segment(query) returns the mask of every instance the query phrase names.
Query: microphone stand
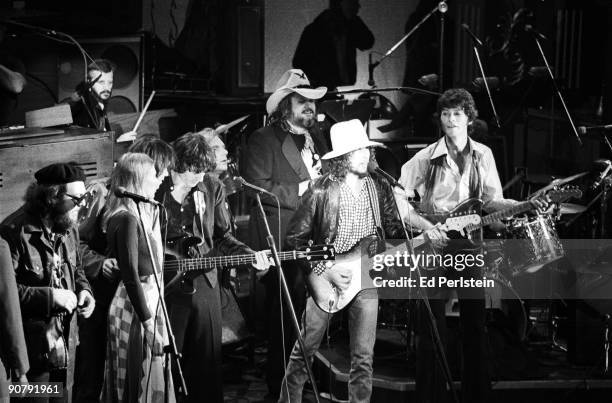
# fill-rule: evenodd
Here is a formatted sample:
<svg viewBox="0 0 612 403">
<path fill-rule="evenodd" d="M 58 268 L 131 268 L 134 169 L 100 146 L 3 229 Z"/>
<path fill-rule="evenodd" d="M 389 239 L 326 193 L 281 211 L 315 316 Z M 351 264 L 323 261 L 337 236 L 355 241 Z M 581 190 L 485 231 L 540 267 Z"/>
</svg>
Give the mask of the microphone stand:
<svg viewBox="0 0 612 403">
<path fill-rule="evenodd" d="M 266 233 L 266 239 L 274 261 L 277 268 L 283 296 L 290 312 L 292 323 L 296 331 L 297 341 L 301 349 L 305 365 L 313 390 L 316 402 L 319 403 L 319 395 L 318 390 L 308 357 L 307 356 L 303 339 L 300 330 L 299 324 L 292 301 L 291 300 L 288 288 L 274 239 L 272 235 L 260 197 L 259 192 L 255 192 L 258 209 L 263 221 Z M 285 387 L 289 387 L 288 386 L 285 381 Z"/>
<path fill-rule="evenodd" d="M 489 85 L 488 84 L 483 66 L 481 60 L 479 51 L 478 46 L 473 37 L 472 39 L 474 43 L 473 47 L 474 53 L 479 69 L 480 73 L 482 77 L 487 94 L 494 116 L 496 125 L 498 129 L 501 128 L 500 120 L 495 107 L 492 97 Z"/>
<path fill-rule="evenodd" d="M 434 342 L 434 351 L 441 367 L 442 367 L 443 373 L 453 400 L 456 403 L 460 403 L 454 385 L 451 372 L 448 363 L 441 338 L 437 327 L 435 318 L 426 292 L 419 285 L 417 288 L 417 298 L 422 302 L 426 309 L 427 315 L 432 331 Z M 399 219 L 406 239 L 405 244 L 411 256 L 415 256 L 412 240 L 410 236 L 400 212 L 397 199 L 393 197 L 395 213 Z M 420 267 L 415 262 L 415 270 L 418 278 L 422 278 Z M 410 272 L 410 277 L 412 280 L 412 269 Z M 410 209 L 408 212 L 410 216 Z"/>
<path fill-rule="evenodd" d="M 372 60 L 372 52 L 369 53 L 368 73 L 369 73 L 368 85 L 372 87 L 376 87 L 373 75 L 374 70 L 382 61 L 388 57 L 404 42 L 415 32 L 419 29 L 421 25 L 425 23 L 436 11 L 440 11 L 442 16 L 442 22 L 443 20 L 443 15 L 447 9 L 446 3 L 443 0 L 440 4 L 435 7 L 426 15 L 406 34 L 383 55 L 378 61 L 374 62 Z M 440 5 L 444 2 L 444 6 Z M 440 74 L 440 79 L 442 77 Z M 441 9 L 444 8 L 444 11 Z M 441 53 L 442 56 L 442 50 Z"/>
<path fill-rule="evenodd" d="M 170 356 L 174 357 L 177 367 L 178 375 L 184 396 L 188 396 L 188 393 L 180 362 L 180 355 L 177 348 L 175 337 L 172 331 L 164 297 L 160 279 L 155 269 L 156 265 L 148 234 L 145 227 L 140 206 L 140 202 L 135 200 L 139 217 L 140 224 L 142 229 L 149 256 L 153 267 L 153 273 L 157 288 L 163 315 L 165 320 L 165 323 L 169 341 L 169 345 L 164 346 L 165 362 L 166 364 L 164 380 L 164 390 L 165 392 L 164 401 L 169 403 L 169 380 L 171 375 L 170 364 Z"/>
<path fill-rule="evenodd" d="M 556 83 L 555 78 L 551 69 L 540 42 L 537 35 L 534 34 L 534 39 L 536 43 L 540 54 L 545 64 L 547 70 L 551 79 L 553 87 L 557 95 L 560 100 L 563 107 L 565 113 L 570 123 L 573 132 L 580 146 L 583 146 L 583 143 L 580 137 L 576 128 L 573 120 L 567 107 L 563 97 Z"/>
<path fill-rule="evenodd" d="M 439 52 L 439 87 L 440 91 L 444 90 L 443 80 L 444 76 L 444 63 L 443 65 L 444 57 L 444 42 L 445 22 L 445 18 L 444 13 L 445 15 L 446 10 L 442 11 L 440 8 L 441 13 L 440 14 L 440 29 Z M 439 8 L 441 7 L 441 3 L 445 5 L 442 7 L 447 7 L 445 2 L 441 1 L 438 7 Z"/>
</svg>

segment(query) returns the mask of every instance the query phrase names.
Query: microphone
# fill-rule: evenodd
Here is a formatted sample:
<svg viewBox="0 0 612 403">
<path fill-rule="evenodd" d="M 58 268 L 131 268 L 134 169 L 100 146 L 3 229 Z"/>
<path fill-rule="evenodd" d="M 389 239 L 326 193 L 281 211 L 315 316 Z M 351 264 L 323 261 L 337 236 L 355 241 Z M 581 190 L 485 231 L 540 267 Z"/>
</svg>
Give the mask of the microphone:
<svg viewBox="0 0 612 403">
<path fill-rule="evenodd" d="M 526 25 L 525 26 L 525 31 L 530 33 L 534 35 L 537 38 L 543 40 L 547 40 L 547 37 L 535 29 L 532 25 L 528 24 Z"/>
<path fill-rule="evenodd" d="M 608 130 L 612 129 L 612 124 L 607 124 L 609 125 L 589 126 L 580 126 L 577 128 L 578 132 L 582 135 L 585 135 L 592 131 L 607 130 Z"/>
<path fill-rule="evenodd" d="M 372 173 L 376 173 L 380 175 L 386 179 L 392 186 L 393 187 L 398 187 L 403 190 L 405 190 L 405 188 L 392 176 L 388 173 L 381 169 L 376 162 L 372 161 L 371 160 L 368 164 L 368 172 Z"/>
<path fill-rule="evenodd" d="M 460 25 L 462 26 L 462 27 L 472 39 L 474 42 L 478 47 L 482 47 L 484 46 L 482 41 L 472 32 L 467 24 L 464 23 Z"/>
<path fill-rule="evenodd" d="M 78 85 L 74 93 L 70 97 L 73 102 L 77 102 L 81 97 L 88 93 L 98 80 L 102 77 L 102 73 L 100 73 L 94 80 L 90 81 L 83 82 L 83 83 Z"/>
<path fill-rule="evenodd" d="M 119 187 L 115 188 L 114 192 L 115 196 L 119 198 L 129 198 L 137 202 L 142 202 L 152 204 L 156 206 L 161 206 L 161 203 L 151 198 L 146 197 L 138 194 L 127 191 L 125 187 Z"/>
<path fill-rule="evenodd" d="M 438 11 L 441 13 L 446 13 L 448 10 L 448 6 L 446 2 L 444 1 L 440 1 L 438 4 Z"/>
<path fill-rule="evenodd" d="M 268 191 L 260 187 L 254 185 L 250 183 L 245 180 L 240 176 L 235 176 L 234 175 L 233 180 L 239 182 L 241 185 L 251 189 L 259 193 L 262 193 L 270 196 L 274 198 L 277 198 L 277 196 L 271 192 Z"/>
</svg>

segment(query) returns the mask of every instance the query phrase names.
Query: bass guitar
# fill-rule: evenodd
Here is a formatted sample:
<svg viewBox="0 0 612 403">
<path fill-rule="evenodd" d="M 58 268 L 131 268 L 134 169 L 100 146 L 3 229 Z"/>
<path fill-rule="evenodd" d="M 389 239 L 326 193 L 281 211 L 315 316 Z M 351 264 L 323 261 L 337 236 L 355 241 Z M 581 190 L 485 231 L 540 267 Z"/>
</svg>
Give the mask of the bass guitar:
<svg viewBox="0 0 612 403">
<path fill-rule="evenodd" d="M 256 263 L 255 254 L 247 254 L 223 256 L 207 256 L 199 257 L 195 247 L 203 242 L 197 237 L 181 237 L 167 242 L 167 247 L 164 262 L 164 277 L 170 280 L 165 282 L 165 287 L 168 289 L 180 282 L 181 288 L 184 292 L 193 294 L 195 290 L 189 273 L 205 273 L 217 269 L 231 268 Z M 280 261 L 308 260 L 306 261 L 332 260 L 336 257 L 333 245 L 310 245 L 300 249 L 289 251 L 283 251 L 278 253 Z M 271 252 L 267 252 L 268 257 L 271 257 Z"/>
</svg>

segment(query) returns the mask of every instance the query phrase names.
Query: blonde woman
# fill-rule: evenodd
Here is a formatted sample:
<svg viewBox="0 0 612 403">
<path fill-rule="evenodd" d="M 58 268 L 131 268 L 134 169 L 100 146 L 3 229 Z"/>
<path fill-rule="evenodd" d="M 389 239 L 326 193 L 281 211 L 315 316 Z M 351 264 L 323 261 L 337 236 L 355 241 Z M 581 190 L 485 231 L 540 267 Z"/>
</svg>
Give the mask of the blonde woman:
<svg viewBox="0 0 612 403">
<path fill-rule="evenodd" d="M 111 186 L 106 211 L 102 219 L 102 228 L 106 233 L 108 245 L 108 257 L 116 259 L 121 275 L 121 280 L 110 306 L 104 388 L 102 392 L 102 402 L 164 402 L 164 374 L 162 348 L 168 341 L 154 276 L 154 269 L 160 278 L 163 260 L 161 235 L 155 209 L 149 205 L 142 205 L 144 230 L 140 223 L 135 202 L 127 198 L 117 198 L 113 193 L 120 186 L 131 192 L 152 198 L 161 181 L 157 176 L 153 160 L 145 154 L 127 153 L 121 157 L 111 176 Z M 154 261 L 152 262 L 146 245 L 145 232 L 150 240 Z M 170 384 L 170 402 L 175 401 L 171 379 L 167 379 Z"/>
</svg>

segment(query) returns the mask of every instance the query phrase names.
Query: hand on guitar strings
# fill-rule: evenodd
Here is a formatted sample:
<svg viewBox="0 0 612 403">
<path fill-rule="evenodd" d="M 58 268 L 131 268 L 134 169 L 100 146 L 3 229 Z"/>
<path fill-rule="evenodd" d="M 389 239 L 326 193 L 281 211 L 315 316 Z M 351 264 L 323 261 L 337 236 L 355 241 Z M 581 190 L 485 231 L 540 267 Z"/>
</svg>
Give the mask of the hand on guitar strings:
<svg viewBox="0 0 612 403">
<path fill-rule="evenodd" d="M 436 224 L 438 225 L 431 227 L 433 228 L 427 229 L 424 233 L 425 237 L 430 241 L 435 249 L 442 249 L 446 247 L 449 241 L 449 237 L 447 236 L 446 232 L 440 229 L 440 224 Z"/>
<path fill-rule="evenodd" d="M 270 250 L 263 250 L 261 251 L 255 252 L 255 263 L 252 263 L 252 265 L 257 271 L 257 277 L 264 275 L 268 270 L 270 266 L 274 266 L 274 262 L 270 256 L 269 258 Z"/>
<path fill-rule="evenodd" d="M 332 267 L 328 268 L 329 269 L 324 272 L 330 282 L 337 288 L 341 291 L 343 291 L 349 288 L 352 278 L 352 270 L 343 266 L 339 264 L 332 264 Z"/>
</svg>

